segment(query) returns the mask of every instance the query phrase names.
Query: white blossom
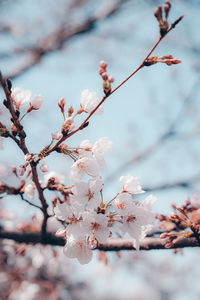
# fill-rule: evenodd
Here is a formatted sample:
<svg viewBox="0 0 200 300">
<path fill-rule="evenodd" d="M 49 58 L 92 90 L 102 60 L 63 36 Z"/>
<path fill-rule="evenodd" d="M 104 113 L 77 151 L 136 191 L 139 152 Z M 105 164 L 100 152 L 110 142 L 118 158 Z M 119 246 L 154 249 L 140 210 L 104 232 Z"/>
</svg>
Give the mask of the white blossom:
<svg viewBox="0 0 200 300">
<path fill-rule="evenodd" d="M 82 157 L 88 157 L 92 158 L 92 147 L 89 140 L 87 139 L 85 140 L 83 140 L 78 148 L 78 150 L 77 150 L 79 155 Z"/>
<path fill-rule="evenodd" d="M 72 258 L 77 258 L 80 263 L 82 264 L 86 264 L 90 262 L 93 254 L 91 249 L 89 249 L 88 241 L 87 241 L 84 239 L 77 239 L 72 235 L 67 239 L 67 243 L 64 248 L 64 253 L 67 257 Z"/>
<path fill-rule="evenodd" d="M 37 95 L 33 96 L 33 97 L 30 102 L 30 107 L 31 105 L 32 109 L 37 110 L 41 107 L 43 100 L 43 99 L 40 95 Z"/>
<path fill-rule="evenodd" d="M 117 213 L 121 216 L 126 216 L 130 213 L 130 209 L 131 209 L 133 204 L 132 200 L 132 196 L 128 193 L 125 192 L 123 193 L 118 194 L 116 198 L 113 202 L 113 204 L 112 204 Z"/>
<path fill-rule="evenodd" d="M 96 141 L 92 148 L 92 151 L 93 155 L 97 161 L 99 165 L 99 167 L 104 168 L 106 165 L 103 155 L 111 151 L 112 149 L 112 143 L 108 138 L 104 137 L 103 137 Z"/>
<path fill-rule="evenodd" d="M 83 216 L 83 222 L 81 223 L 81 227 L 83 227 L 85 232 L 87 232 L 87 235 L 91 237 L 92 237 L 93 234 L 97 240 L 101 243 L 107 242 L 106 241 L 109 236 L 110 232 L 108 228 L 108 218 L 106 215 L 100 214 L 95 213 L 97 212 L 91 211 L 87 211 L 89 212 L 85 212 Z"/>
<path fill-rule="evenodd" d="M 137 194 L 144 193 L 140 184 L 140 179 L 137 177 L 133 177 L 133 176 L 129 174 L 125 176 L 121 176 L 120 178 L 120 182 L 121 182 L 123 187 L 123 191 L 129 192 L 129 193 L 133 194 Z"/>
<path fill-rule="evenodd" d="M 83 110 L 87 113 L 91 113 L 94 108 L 96 107 L 99 102 L 99 98 L 96 92 L 91 92 L 88 90 L 84 90 L 81 94 L 81 100 L 80 104 Z M 103 113 L 103 109 L 101 106 L 97 109 L 96 114 L 101 114 Z"/>
<path fill-rule="evenodd" d="M 31 183 L 27 185 L 26 185 L 24 189 L 25 194 L 31 199 L 33 199 L 35 194 L 35 185 Z"/>
<path fill-rule="evenodd" d="M 24 90 L 24 89 L 20 87 L 15 87 L 17 88 L 13 89 L 11 95 L 14 103 L 17 109 L 19 109 L 20 105 L 24 104 L 24 103 L 29 101 L 30 100 L 31 92 L 30 90 Z"/>
<path fill-rule="evenodd" d="M 72 189 L 73 195 L 69 198 L 73 201 L 71 202 L 76 201 L 83 204 L 83 205 L 87 204 L 87 208 L 93 209 L 98 207 L 100 204 L 100 197 L 99 197 L 94 194 L 100 192 L 103 186 L 103 183 L 101 178 L 96 178 L 98 179 L 92 179 L 87 182 L 89 183 L 81 182 L 77 182 Z"/>
<path fill-rule="evenodd" d="M 98 176 L 99 168 L 97 162 L 92 158 L 84 157 L 82 158 L 77 160 L 72 166 L 70 172 L 70 179 L 75 182 L 81 180 L 81 179 L 84 175 L 86 172 L 89 176 L 93 177 L 97 177 Z"/>
<path fill-rule="evenodd" d="M 156 198 L 151 195 L 150 195 L 139 204 L 133 204 L 128 216 L 124 217 L 123 222 L 121 229 L 124 234 L 127 232 L 134 239 L 133 244 L 136 249 L 139 250 L 139 244 L 140 242 L 152 228 L 154 223 L 154 214 L 152 211 L 152 206 L 153 204 L 156 200 Z"/>
</svg>

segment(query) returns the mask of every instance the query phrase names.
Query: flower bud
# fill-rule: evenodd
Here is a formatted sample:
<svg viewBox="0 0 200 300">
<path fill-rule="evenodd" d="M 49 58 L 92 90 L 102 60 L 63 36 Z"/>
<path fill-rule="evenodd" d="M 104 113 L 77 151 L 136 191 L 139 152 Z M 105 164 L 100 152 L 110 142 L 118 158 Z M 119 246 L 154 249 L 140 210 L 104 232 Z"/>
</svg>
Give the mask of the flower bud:
<svg viewBox="0 0 200 300">
<path fill-rule="evenodd" d="M 107 67 L 107 63 L 106 62 L 102 60 L 101 62 L 100 60 L 100 68 L 104 69 L 104 71 Z"/>
<path fill-rule="evenodd" d="M 58 132 L 52 133 L 52 139 L 55 140 L 60 140 L 63 136 L 63 135 L 60 131 L 56 131 Z"/>
<path fill-rule="evenodd" d="M 60 108 L 62 113 L 64 113 L 64 109 L 66 102 L 63 96 L 60 100 L 59 99 L 58 105 Z"/>
<path fill-rule="evenodd" d="M 101 75 L 103 80 L 108 80 L 108 76 L 107 72 L 105 72 Z"/>
<path fill-rule="evenodd" d="M 160 23 L 162 20 L 162 7 L 160 6 L 158 6 L 154 13 L 154 15 L 158 21 Z"/>
<path fill-rule="evenodd" d="M 69 106 L 68 111 L 68 117 L 71 117 L 74 111 L 73 107 L 71 106 Z"/>
<path fill-rule="evenodd" d="M 30 106 L 32 109 L 33 110 L 37 110 L 41 107 L 43 100 L 41 96 L 39 95 L 35 95 L 30 102 Z"/>
</svg>

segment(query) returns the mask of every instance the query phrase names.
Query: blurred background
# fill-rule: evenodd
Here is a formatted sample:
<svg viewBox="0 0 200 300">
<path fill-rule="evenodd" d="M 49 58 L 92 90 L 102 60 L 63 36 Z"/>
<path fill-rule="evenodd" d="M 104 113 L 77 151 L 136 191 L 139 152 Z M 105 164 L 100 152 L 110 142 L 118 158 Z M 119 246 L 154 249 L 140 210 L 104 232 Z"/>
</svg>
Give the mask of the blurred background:
<svg viewBox="0 0 200 300">
<path fill-rule="evenodd" d="M 63 96 L 68 104 L 77 109 L 80 104 L 80 93 L 85 89 L 96 92 L 102 97 L 102 80 L 98 73 L 99 61 L 104 59 L 108 64 L 108 71 L 115 79 L 113 87 L 118 84 L 140 64 L 159 36 L 158 24 L 153 14 L 156 7 L 165 1 L 147 0 L 30 0 L 0 1 L 0 68 L 4 75 L 12 78 L 13 87 L 21 87 L 31 90 L 33 94 L 41 94 L 44 100 L 42 108 L 38 111 L 34 111 L 24 119 L 23 123 L 27 133 L 27 143 L 32 152 L 38 152 L 50 142 L 52 132 L 59 131 L 63 120 L 56 102 Z M 172 22 L 181 15 L 185 15 L 183 20 L 162 42 L 153 54 L 160 56 L 170 54 L 182 60 L 181 64 L 168 67 L 164 64 L 143 68 L 104 103 L 104 116 L 94 116 L 86 129 L 75 135 L 68 143 L 73 146 L 78 146 L 82 140 L 88 138 L 93 143 L 104 135 L 113 141 L 113 152 L 107 156 L 107 167 L 102 173 L 105 185 L 104 192 L 106 198 L 110 199 L 120 188 L 119 177 L 128 173 L 141 178 L 142 185 L 148 194 L 153 193 L 158 199 L 154 209 L 157 213 L 169 213 L 171 201 L 181 204 L 186 198 L 200 192 L 200 111 L 199 107 L 200 37 L 199 33 L 200 23 L 200 0 L 173 0 L 169 20 Z M 188 249 L 176 254 L 169 250 L 133 253 L 129 252 L 104 254 L 95 252 L 95 258 L 88 266 L 81 266 L 60 254 L 55 254 L 52 248 L 28 247 L 25 254 L 19 250 L 17 255 L 14 243 L 3 241 L 1 257 L 7 266 L 1 268 L 0 283 L 3 299 L 37 299 L 38 295 L 43 299 L 88 299 L 176 300 L 200 299 L 198 260 L 200 256 L 199 249 Z M 5 139 L 5 150 L 0 152 L 0 164 L 9 178 L 9 182 L 14 184 L 16 179 L 11 177 L 12 165 L 20 166 L 24 161 L 23 156 L 11 140 Z M 16 219 L 27 220 L 36 211 L 11 197 L 6 197 L 3 203 L 5 208 L 15 213 Z M 68 177 L 70 162 L 65 156 L 54 153 L 46 159 L 50 171 L 54 170 Z M 0 120 L 8 125 L 8 114 L 1 104 L 0 111 Z M 15 285 L 8 288 L 5 283 L 9 281 L 10 277 Z"/>
</svg>

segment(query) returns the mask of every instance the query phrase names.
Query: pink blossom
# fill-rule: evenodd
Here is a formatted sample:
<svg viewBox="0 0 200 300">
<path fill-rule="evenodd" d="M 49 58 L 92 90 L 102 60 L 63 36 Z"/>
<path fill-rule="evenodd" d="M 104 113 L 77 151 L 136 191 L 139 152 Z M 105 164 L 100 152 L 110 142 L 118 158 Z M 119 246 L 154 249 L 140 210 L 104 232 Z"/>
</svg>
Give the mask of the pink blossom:
<svg viewBox="0 0 200 300">
<path fill-rule="evenodd" d="M 60 131 L 56 131 L 58 132 L 52 133 L 52 139 L 55 140 L 60 140 L 63 136 L 63 135 Z"/>
</svg>

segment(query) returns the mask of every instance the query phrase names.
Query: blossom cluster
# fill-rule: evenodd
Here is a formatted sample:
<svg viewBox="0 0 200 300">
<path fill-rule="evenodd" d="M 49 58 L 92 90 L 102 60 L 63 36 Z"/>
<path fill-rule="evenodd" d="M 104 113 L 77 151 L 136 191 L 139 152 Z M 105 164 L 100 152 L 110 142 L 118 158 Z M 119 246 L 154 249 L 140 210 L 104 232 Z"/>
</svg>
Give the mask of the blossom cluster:
<svg viewBox="0 0 200 300">
<path fill-rule="evenodd" d="M 75 128 L 74 121 L 75 117 L 82 113 L 90 114 L 98 105 L 97 114 L 103 113 L 103 108 L 98 106 L 99 100 L 97 93 L 84 90 L 81 94 L 80 107 L 75 114 L 72 105 L 68 109 L 68 116 L 65 115 L 65 108 L 66 102 L 64 98 L 61 98 L 58 103 L 64 118 L 61 130 L 52 134 L 52 141 L 45 149 L 37 154 L 27 153 L 24 157 L 25 163 L 19 169 L 14 171 L 19 176 L 26 175 L 18 191 L 33 200 L 35 195 L 36 187 L 34 182 L 29 181 L 31 172 L 27 168 L 31 162 L 40 163 L 40 170 L 45 173 L 44 180 L 39 182 L 42 186 L 43 190 L 48 189 L 60 192 L 64 197 L 56 197 L 53 202 L 53 212 L 56 219 L 62 224 L 62 228 L 57 231 L 56 235 L 64 237 L 66 241 L 64 252 L 69 258 L 77 258 L 81 264 L 87 264 L 92 258 L 93 250 L 97 247 L 99 243 L 105 243 L 114 233 L 122 236 L 129 234 L 133 240 L 133 245 L 138 251 L 140 246 L 140 242 L 152 227 L 154 222 L 154 214 L 152 211 L 152 206 L 156 199 L 151 195 L 140 202 L 134 198 L 139 194 L 144 193 L 140 183 L 140 179 L 129 174 L 120 178 L 121 186 L 121 190 L 111 199 L 105 200 L 103 196 L 103 180 L 100 174 L 100 169 L 106 166 L 104 155 L 112 150 L 112 142 L 106 137 L 99 138 L 95 143 L 91 144 L 89 140 L 83 140 L 78 147 L 72 147 L 63 143 L 63 137 L 70 133 Z M 53 172 L 48 172 L 48 167 L 44 160 L 46 153 L 56 141 L 60 141 L 57 151 L 70 157 L 73 161 L 69 175 L 69 179 L 72 185 L 66 186 L 62 177 Z M 12 92 L 12 99 L 17 111 L 24 102 L 30 101 L 30 106 L 25 115 L 34 109 L 39 109 L 42 103 L 42 96 L 36 95 L 30 100 L 30 91 L 26 91 L 21 88 L 15 88 Z M 5 186 L 2 193 L 7 190 L 11 193 L 11 188 Z M 107 68 L 102 63 L 101 67 Z"/>
<path fill-rule="evenodd" d="M 64 236 L 66 240 L 66 244 L 64 248 L 64 253 L 71 258 L 77 258 L 81 264 L 87 264 L 92 258 L 92 249 L 96 248 L 99 243 L 106 243 L 107 239 L 119 229 L 122 236 L 129 234 L 133 239 L 133 246 L 139 251 L 140 241 L 145 237 L 148 231 L 152 228 L 154 221 L 154 214 L 152 211 L 152 206 L 156 199 L 151 195 L 146 198 L 142 201 L 134 201 L 134 197 L 138 194 L 144 193 L 141 186 L 139 178 L 134 177 L 129 174 L 120 178 L 122 186 L 121 191 L 116 194 L 110 201 L 104 201 L 103 196 L 103 181 L 101 176 L 99 176 L 99 168 L 105 167 L 104 155 L 111 150 L 112 144 L 109 139 L 103 137 L 91 145 L 88 140 L 84 140 L 73 152 L 77 154 L 78 158 L 71 167 L 70 174 L 70 178 L 73 183 L 68 190 L 68 196 L 64 201 L 58 200 L 54 208 L 55 217 L 65 226 L 58 230 L 57 236 Z M 87 182 L 81 180 L 85 174 L 89 176 Z"/>
</svg>

